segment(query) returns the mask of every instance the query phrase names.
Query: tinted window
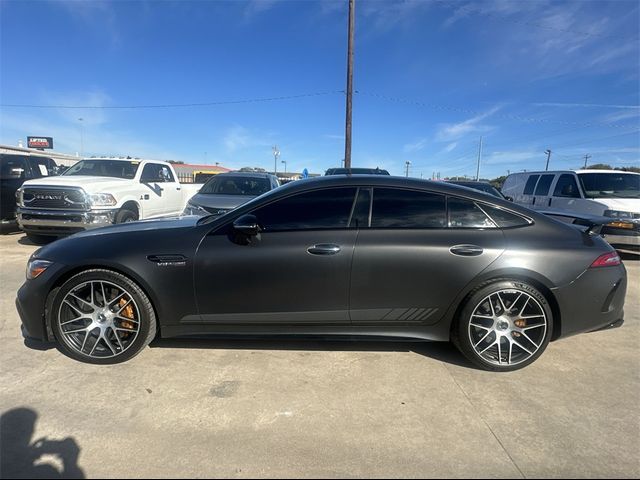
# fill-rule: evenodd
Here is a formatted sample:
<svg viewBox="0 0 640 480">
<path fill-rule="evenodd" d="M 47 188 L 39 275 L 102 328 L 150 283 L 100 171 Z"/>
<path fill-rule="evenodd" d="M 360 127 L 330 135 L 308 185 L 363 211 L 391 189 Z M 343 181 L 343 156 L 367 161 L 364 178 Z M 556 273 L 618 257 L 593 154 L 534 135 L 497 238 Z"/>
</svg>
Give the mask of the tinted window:
<svg viewBox="0 0 640 480">
<path fill-rule="evenodd" d="M 539 195 L 543 196 L 548 195 L 550 187 L 555 175 L 543 175 L 540 179 L 536 187 L 535 192 L 535 196 Z"/>
<path fill-rule="evenodd" d="M 80 175 L 99 176 L 123 178 L 130 179 L 134 178 L 140 163 L 136 161 L 131 161 L 109 160 L 98 159 L 94 160 L 82 160 L 75 164 L 64 173 L 64 175 Z"/>
<path fill-rule="evenodd" d="M 221 175 L 209 179 L 205 185 L 200 189 L 199 194 L 241 195 L 246 196 L 258 196 L 269 191 L 271 188 L 270 180 L 266 177 L 256 177 L 248 175 Z"/>
<path fill-rule="evenodd" d="M 498 190 L 490 184 L 482 182 L 460 182 L 454 181 L 453 184 L 458 185 L 477 190 L 484 192 L 499 198 L 504 198 L 500 191 Z"/>
<path fill-rule="evenodd" d="M 556 184 L 553 195 L 559 197 L 564 197 L 579 198 L 580 195 L 577 184 L 573 175 L 567 174 L 562 174 L 559 178 Z"/>
<path fill-rule="evenodd" d="M 172 182 L 174 181 L 174 179 L 170 169 L 166 165 L 150 163 L 145 165 L 141 178 L 141 182 L 151 182 L 155 183 Z"/>
<path fill-rule="evenodd" d="M 371 194 L 371 188 L 360 188 L 357 199 L 355 203 L 350 224 L 351 227 L 367 227 L 369 223 L 369 218 Z"/>
<path fill-rule="evenodd" d="M 372 228 L 441 228 L 446 226 L 445 220 L 446 212 L 444 196 L 425 192 L 399 189 L 375 188 L 374 192 L 371 225 Z"/>
<path fill-rule="evenodd" d="M 525 226 L 531 224 L 528 220 L 518 215 L 501 209 L 484 204 L 480 204 L 481 207 L 499 227 L 504 228 L 521 226 Z"/>
<path fill-rule="evenodd" d="M 0 178 L 7 179 L 16 179 L 25 178 L 29 172 L 26 157 L 13 155 L 0 155 Z"/>
<path fill-rule="evenodd" d="M 530 176 L 526 183 L 523 194 L 528 195 L 532 194 L 534 190 L 535 185 L 539 177 L 539 175 L 534 175 Z"/>
<path fill-rule="evenodd" d="M 494 228 L 496 226 L 478 206 L 472 201 L 452 197 L 448 197 L 448 209 L 449 219 L 448 226 L 454 228 Z"/>
<path fill-rule="evenodd" d="M 346 228 L 351 214 L 356 188 L 350 187 L 318 190 L 291 196 L 258 209 L 252 212 L 256 216 L 261 227 L 266 231 Z"/>
</svg>

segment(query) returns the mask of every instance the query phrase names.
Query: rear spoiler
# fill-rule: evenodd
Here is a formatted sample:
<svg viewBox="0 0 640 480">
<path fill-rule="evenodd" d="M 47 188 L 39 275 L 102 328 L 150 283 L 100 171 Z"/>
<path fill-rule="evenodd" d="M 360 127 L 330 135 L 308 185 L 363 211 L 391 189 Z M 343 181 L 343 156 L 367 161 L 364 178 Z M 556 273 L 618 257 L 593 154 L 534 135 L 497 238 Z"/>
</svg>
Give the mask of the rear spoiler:
<svg viewBox="0 0 640 480">
<path fill-rule="evenodd" d="M 570 222 L 566 222 L 577 226 L 578 227 L 587 227 L 583 231 L 586 233 L 600 234 L 603 226 L 615 221 L 614 218 L 602 216 L 592 215 L 574 212 L 547 210 L 538 210 L 538 212 L 551 217 L 560 217 L 570 219 Z"/>
</svg>

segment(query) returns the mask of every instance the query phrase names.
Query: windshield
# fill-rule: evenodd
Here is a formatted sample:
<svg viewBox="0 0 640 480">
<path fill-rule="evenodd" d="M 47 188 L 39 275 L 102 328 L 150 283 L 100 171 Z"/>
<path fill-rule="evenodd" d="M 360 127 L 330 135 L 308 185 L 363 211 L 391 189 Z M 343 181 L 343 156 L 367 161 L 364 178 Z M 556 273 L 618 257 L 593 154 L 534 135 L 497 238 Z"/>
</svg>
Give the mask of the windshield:
<svg viewBox="0 0 640 480">
<path fill-rule="evenodd" d="M 241 195 L 246 196 L 258 196 L 270 190 L 270 183 L 268 179 L 263 177 L 239 176 L 218 176 L 211 179 L 200 189 L 199 194 Z"/>
<path fill-rule="evenodd" d="M 26 158 L 21 156 L 6 155 L 0 155 L 0 178 L 5 179 L 19 179 L 25 177 L 27 166 Z"/>
<path fill-rule="evenodd" d="M 486 183 L 478 182 L 450 182 L 452 183 L 469 188 L 470 188 L 484 192 L 499 198 L 504 198 L 501 192 L 491 185 Z"/>
<path fill-rule="evenodd" d="M 92 176 L 111 177 L 127 179 L 133 179 L 135 176 L 140 163 L 139 161 L 131 161 L 111 160 L 97 159 L 95 160 L 84 160 L 80 161 L 66 171 L 63 175 L 83 175 Z"/>
<path fill-rule="evenodd" d="M 640 198 L 640 175 L 631 173 L 615 172 L 609 173 L 577 173 L 581 183 L 586 197 L 591 198 Z"/>
</svg>

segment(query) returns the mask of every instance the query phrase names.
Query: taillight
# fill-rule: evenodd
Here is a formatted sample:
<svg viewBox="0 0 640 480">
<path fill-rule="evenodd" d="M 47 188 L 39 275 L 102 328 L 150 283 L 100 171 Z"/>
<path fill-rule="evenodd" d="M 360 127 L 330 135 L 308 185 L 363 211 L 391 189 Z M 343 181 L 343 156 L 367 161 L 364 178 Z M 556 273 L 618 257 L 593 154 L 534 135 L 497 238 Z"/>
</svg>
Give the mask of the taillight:
<svg viewBox="0 0 640 480">
<path fill-rule="evenodd" d="M 621 264 L 621 259 L 617 252 L 613 251 L 602 255 L 597 258 L 591 265 L 592 268 L 597 267 L 616 266 Z"/>
</svg>

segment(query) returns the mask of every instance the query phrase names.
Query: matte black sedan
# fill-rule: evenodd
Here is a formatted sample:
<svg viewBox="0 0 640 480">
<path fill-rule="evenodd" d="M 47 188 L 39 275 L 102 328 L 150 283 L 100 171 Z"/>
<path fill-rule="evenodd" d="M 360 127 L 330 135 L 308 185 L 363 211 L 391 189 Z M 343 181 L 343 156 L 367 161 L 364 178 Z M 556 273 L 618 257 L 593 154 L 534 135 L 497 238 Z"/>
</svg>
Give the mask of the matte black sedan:
<svg viewBox="0 0 640 480">
<path fill-rule="evenodd" d="M 218 334 L 297 334 L 383 336 L 454 342 L 470 361 L 487 370 L 513 370 L 534 362 L 552 339 L 622 324 L 627 274 L 616 252 L 600 237 L 506 201 L 449 184 L 376 175 L 372 176 L 330 176 L 294 182 L 263 195 L 222 216 L 195 217 L 137 222 L 80 233 L 39 249 L 28 262 L 27 281 L 18 292 L 17 305 L 27 337 L 57 342 L 64 354 L 82 361 L 102 364 L 122 362 L 138 354 L 157 334 L 164 337 Z"/>
</svg>

